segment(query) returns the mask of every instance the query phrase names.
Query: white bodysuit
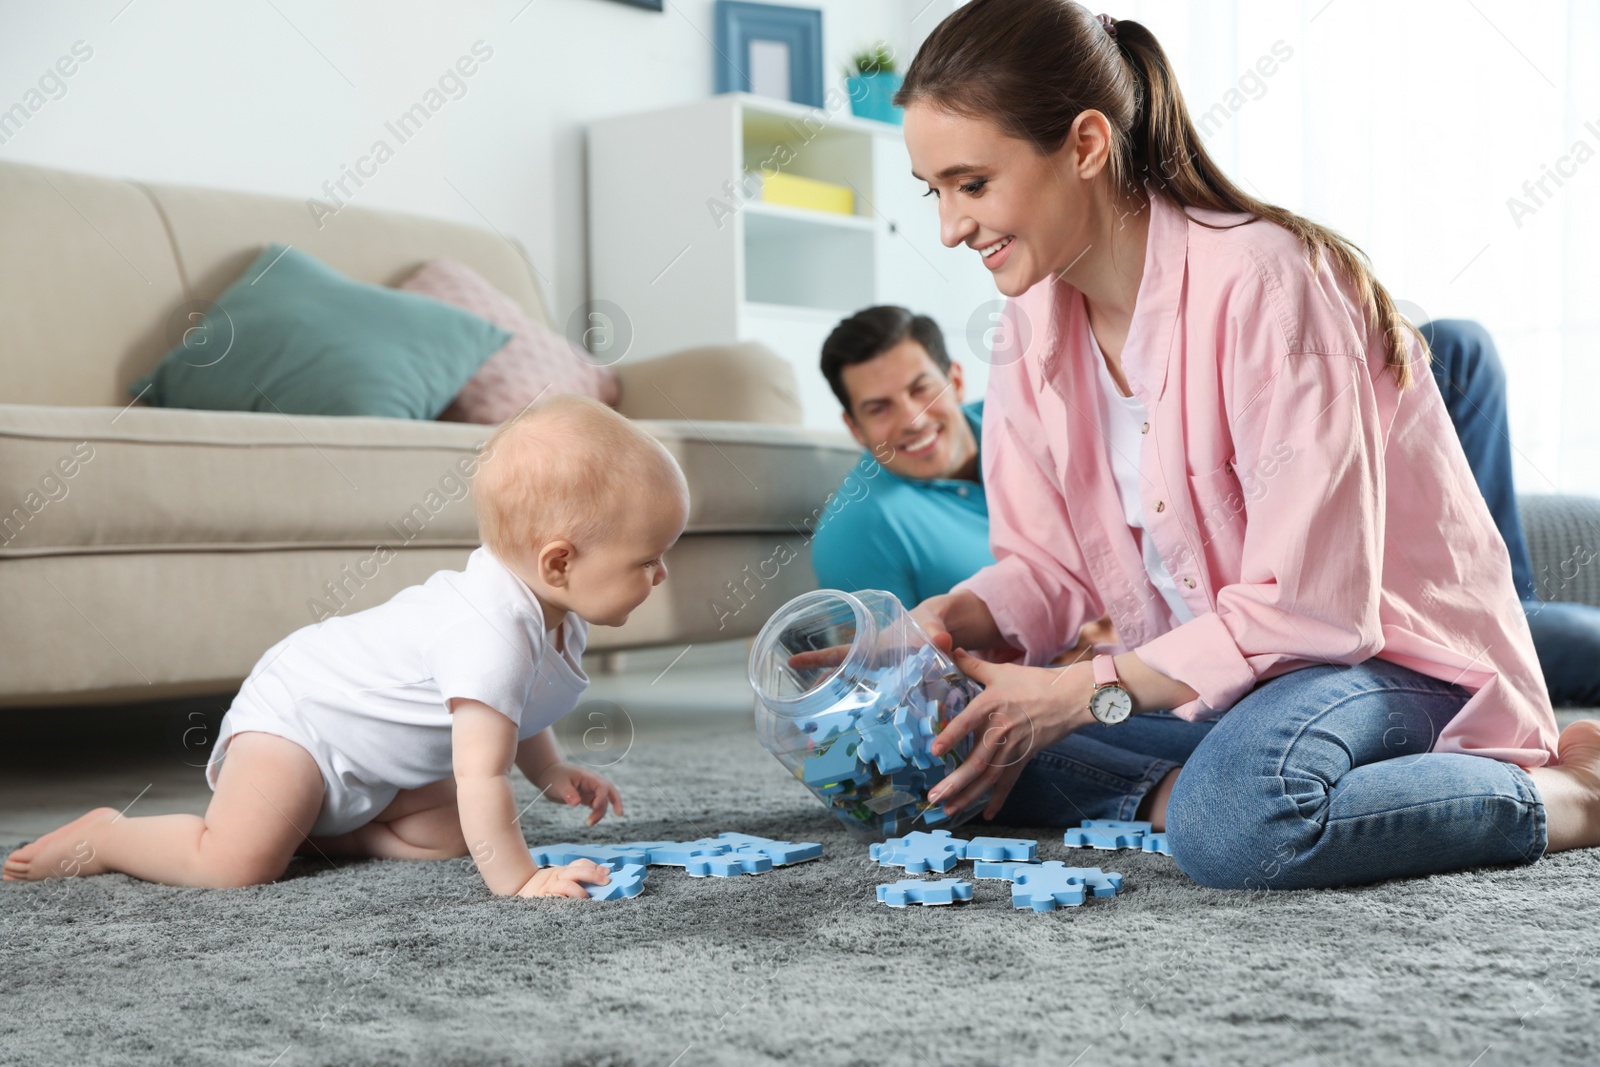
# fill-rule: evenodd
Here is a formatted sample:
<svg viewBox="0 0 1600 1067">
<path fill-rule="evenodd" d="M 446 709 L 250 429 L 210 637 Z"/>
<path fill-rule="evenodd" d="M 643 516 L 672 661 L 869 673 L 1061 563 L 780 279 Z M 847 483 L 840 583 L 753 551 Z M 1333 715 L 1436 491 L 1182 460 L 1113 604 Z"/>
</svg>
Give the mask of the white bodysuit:
<svg viewBox="0 0 1600 1067">
<path fill-rule="evenodd" d="M 483 547 L 477 548 L 462 571 L 442 570 L 380 605 L 346 616 L 334 616 L 291 633 L 261 656 L 227 712 L 206 769 L 207 784 L 214 789 L 231 736 L 255 729 L 290 739 L 305 747 L 322 770 L 325 786 L 323 805 L 309 836 L 340 835 L 373 820 L 399 793 L 453 775 L 449 698 L 470 698 L 498 710 L 518 724 L 518 740 L 525 740 L 572 711 L 589 682 L 580 665 L 589 625 L 570 611 L 563 620 L 563 651 L 557 652 L 540 605 L 530 588 Z"/>
</svg>

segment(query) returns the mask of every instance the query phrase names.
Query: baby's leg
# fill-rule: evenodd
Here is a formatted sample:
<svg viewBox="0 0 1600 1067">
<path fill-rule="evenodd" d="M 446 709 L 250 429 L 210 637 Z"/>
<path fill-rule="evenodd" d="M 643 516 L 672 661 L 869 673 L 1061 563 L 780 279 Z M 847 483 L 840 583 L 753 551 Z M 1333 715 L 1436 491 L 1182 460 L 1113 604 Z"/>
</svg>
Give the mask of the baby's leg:
<svg viewBox="0 0 1600 1067">
<path fill-rule="evenodd" d="M 324 787 L 320 770 L 307 750 L 290 740 L 258 731 L 245 731 L 233 736 L 206 815 L 122 816 L 113 808 L 99 808 L 13 852 L 5 861 L 6 880 L 39 880 L 53 877 L 82 876 L 119 871 L 150 881 L 193 887 L 235 887 L 269 882 L 280 876 L 320 810 Z"/>
<path fill-rule="evenodd" d="M 455 858 L 468 855 L 468 848 L 461 830 L 454 777 L 448 777 L 414 789 L 400 791 L 387 807 L 370 822 L 348 833 L 336 836 L 308 838 L 298 851 L 300 855 L 350 856 L 427 860 Z"/>
</svg>

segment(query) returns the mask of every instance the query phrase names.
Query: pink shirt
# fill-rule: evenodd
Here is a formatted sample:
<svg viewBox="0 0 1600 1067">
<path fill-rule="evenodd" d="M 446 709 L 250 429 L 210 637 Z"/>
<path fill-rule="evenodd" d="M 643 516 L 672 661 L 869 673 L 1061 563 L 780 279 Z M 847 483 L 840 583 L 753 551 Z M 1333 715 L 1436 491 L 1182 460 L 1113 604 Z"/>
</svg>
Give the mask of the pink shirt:
<svg viewBox="0 0 1600 1067">
<path fill-rule="evenodd" d="M 1194 618 L 1179 625 L 1150 581 L 1118 496 L 1096 400 L 1097 383 L 1081 292 L 1051 275 L 1005 306 L 1001 337 L 1015 340 L 1010 359 L 997 350 L 987 392 L 981 446 L 995 563 L 955 586 L 977 594 L 1027 665 L 1042 665 L 1076 640 L 1082 625 L 1109 613 L 1124 649 L 1200 694 L 1172 712 L 1188 720 L 1212 719 L 1267 679 L 1317 663 L 1357 664 L 1374 656 L 1462 686 L 1474 694 L 1434 743 L 1434 750 L 1482 755 L 1530 767 L 1554 761 L 1557 727 L 1528 626 L 1512 582 L 1509 555 L 1475 482 L 1434 380 L 1411 338 L 1416 384 L 1400 393 L 1377 334 L 1366 331 L 1353 290 L 1324 263 L 1314 273 L 1295 235 L 1266 220 L 1218 231 L 1189 220 L 1228 225 L 1248 216 L 1188 209 L 1153 194 L 1144 271 L 1121 361 L 1123 374 L 1150 412 L 1139 457 L 1145 525 Z"/>
</svg>

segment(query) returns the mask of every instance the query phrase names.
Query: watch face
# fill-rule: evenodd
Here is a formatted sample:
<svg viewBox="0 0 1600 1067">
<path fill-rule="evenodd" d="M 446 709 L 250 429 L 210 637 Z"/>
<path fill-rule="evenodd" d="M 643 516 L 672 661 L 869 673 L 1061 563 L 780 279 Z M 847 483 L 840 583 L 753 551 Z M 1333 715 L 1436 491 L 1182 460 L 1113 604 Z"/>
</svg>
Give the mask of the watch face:
<svg viewBox="0 0 1600 1067">
<path fill-rule="evenodd" d="M 1110 724 L 1118 723 L 1128 718 L 1132 710 L 1131 696 L 1119 686 L 1111 685 L 1097 689 L 1091 696 L 1090 705 L 1091 714 L 1101 723 Z"/>
</svg>

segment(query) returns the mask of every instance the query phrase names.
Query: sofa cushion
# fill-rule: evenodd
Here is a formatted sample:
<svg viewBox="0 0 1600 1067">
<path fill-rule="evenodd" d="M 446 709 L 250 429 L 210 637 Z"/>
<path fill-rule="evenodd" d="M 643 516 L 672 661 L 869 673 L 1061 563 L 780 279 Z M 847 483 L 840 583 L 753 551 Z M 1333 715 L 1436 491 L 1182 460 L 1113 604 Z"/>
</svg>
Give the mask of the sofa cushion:
<svg viewBox="0 0 1600 1067">
<path fill-rule="evenodd" d="M 130 393 L 153 405 L 214 410 L 435 419 L 486 360 L 512 336 L 483 318 L 431 299 L 351 280 L 305 253 L 283 244 L 270 244 L 151 372 L 132 383 Z"/>
<path fill-rule="evenodd" d="M 297 549 L 332 546 L 472 546 L 479 542 L 465 486 L 478 449 L 492 430 L 482 425 L 378 418 L 306 416 L 143 408 L 77 408 L 0 404 L 0 558 L 34 555 L 213 548 L 223 550 Z M 639 421 L 668 448 L 683 468 L 692 493 L 688 533 L 805 531 L 860 453 L 845 435 L 798 428 L 697 421 Z"/>
<path fill-rule="evenodd" d="M 452 259 L 440 258 L 429 262 L 401 284 L 400 289 L 436 299 L 486 319 L 512 334 L 511 339 L 486 361 L 439 416 L 442 420 L 498 425 L 542 397 L 569 394 L 584 395 L 614 407 L 619 397 L 617 377 L 610 369 L 591 362 L 586 353 L 547 326 L 531 319 L 518 305 L 471 268 Z"/>
</svg>

